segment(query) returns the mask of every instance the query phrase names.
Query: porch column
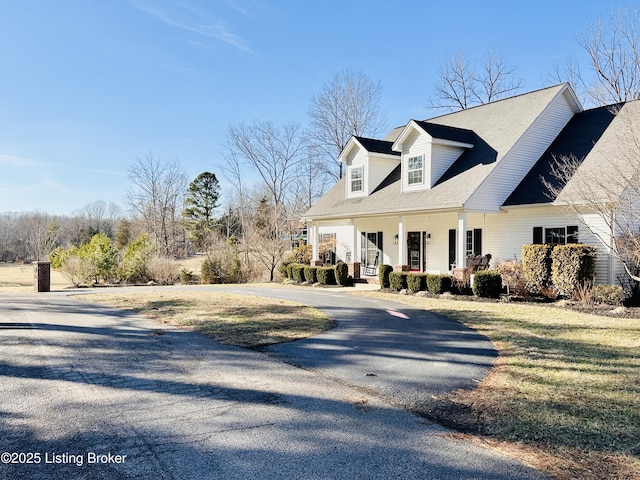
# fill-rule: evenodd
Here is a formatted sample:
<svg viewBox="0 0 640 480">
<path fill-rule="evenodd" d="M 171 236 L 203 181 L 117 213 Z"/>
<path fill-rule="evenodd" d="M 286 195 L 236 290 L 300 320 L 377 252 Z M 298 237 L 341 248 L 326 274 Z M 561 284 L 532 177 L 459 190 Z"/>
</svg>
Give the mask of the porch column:
<svg viewBox="0 0 640 480">
<path fill-rule="evenodd" d="M 465 256 L 466 250 L 466 242 L 467 220 L 467 213 L 458 213 L 458 231 L 457 242 L 456 265 L 459 268 L 465 268 L 466 264 L 466 260 Z"/>
<path fill-rule="evenodd" d="M 359 241 L 360 233 L 356 227 L 356 220 L 352 221 L 353 229 L 352 249 L 352 253 L 351 257 L 353 262 L 360 262 L 364 265 L 366 265 L 366 261 L 364 259 L 360 258 L 360 254 L 361 248 L 359 245 Z"/>
<path fill-rule="evenodd" d="M 401 216 L 398 220 L 398 265 L 401 266 L 405 264 L 404 257 L 404 246 L 405 230 L 404 225 L 405 221 L 405 217 Z"/>
<path fill-rule="evenodd" d="M 319 260 L 319 243 L 318 228 L 316 223 L 309 222 L 308 227 L 308 236 L 311 242 L 312 248 L 312 260 Z"/>
</svg>

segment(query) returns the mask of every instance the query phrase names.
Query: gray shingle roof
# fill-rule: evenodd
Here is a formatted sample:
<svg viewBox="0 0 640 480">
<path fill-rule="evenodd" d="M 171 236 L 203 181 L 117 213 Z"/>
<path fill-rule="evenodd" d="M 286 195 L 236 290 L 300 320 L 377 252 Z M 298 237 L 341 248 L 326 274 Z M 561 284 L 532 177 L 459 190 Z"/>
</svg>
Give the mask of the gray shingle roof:
<svg viewBox="0 0 640 480">
<path fill-rule="evenodd" d="M 563 84 L 434 118 L 420 123 L 421 128 L 432 129 L 436 138 L 446 133 L 465 136 L 474 146 L 459 157 L 438 182 L 430 189 L 411 192 L 401 192 L 400 167 L 396 168 L 374 192 L 365 197 L 345 199 L 345 179 L 339 182 L 322 197 L 303 217 L 310 219 L 335 218 L 378 214 L 462 208 L 467 200 L 502 158 L 542 112 L 556 95 L 567 87 Z M 396 140 L 404 128 L 396 128 L 384 139 L 388 142 Z"/>
</svg>

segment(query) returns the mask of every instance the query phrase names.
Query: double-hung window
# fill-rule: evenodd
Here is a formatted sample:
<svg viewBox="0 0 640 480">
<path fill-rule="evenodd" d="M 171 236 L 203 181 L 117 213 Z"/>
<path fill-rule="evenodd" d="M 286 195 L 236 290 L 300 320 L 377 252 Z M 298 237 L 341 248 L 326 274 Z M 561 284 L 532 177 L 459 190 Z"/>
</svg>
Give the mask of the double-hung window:
<svg viewBox="0 0 640 480">
<path fill-rule="evenodd" d="M 364 166 L 358 167 L 351 167 L 351 192 L 361 192 L 363 189 L 363 182 Z"/>
<path fill-rule="evenodd" d="M 409 185 L 419 184 L 423 184 L 423 157 L 421 154 L 420 156 L 410 157 L 407 162 L 408 180 Z"/>
</svg>

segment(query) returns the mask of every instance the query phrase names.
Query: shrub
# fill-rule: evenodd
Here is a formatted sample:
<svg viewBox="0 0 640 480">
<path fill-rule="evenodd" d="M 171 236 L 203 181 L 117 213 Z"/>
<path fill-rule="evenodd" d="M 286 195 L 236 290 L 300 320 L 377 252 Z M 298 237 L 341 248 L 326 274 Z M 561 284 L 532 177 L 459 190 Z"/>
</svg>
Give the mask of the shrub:
<svg viewBox="0 0 640 480">
<path fill-rule="evenodd" d="M 301 283 L 305 281 L 305 277 L 304 272 L 305 265 L 299 264 L 295 263 L 292 268 L 293 280 L 299 283 Z"/>
<path fill-rule="evenodd" d="M 473 284 L 472 288 L 475 296 L 488 298 L 498 298 L 502 291 L 502 279 L 500 273 L 494 270 L 484 270 L 477 272 L 474 276 Z"/>
<path fill-rule="evenodd" d="M 206 258 L 203 262 L 201 266 L 201 276 L 200 274 L 202 284 L 211 284 L 215 283 L 218 276 L 216 267 L 213 262 L 210 258 Z"/>
<path fill-rule="evenodd" d="M 152 258 L 151 258 L 147 266 L 147 272 L 151 280 L 162 285 L 173 285 L 179 276 L 178 266 L 174 260 L 164 257 L 157 256 Z"/>
<path fill-rule="evenodd" d="M 288 263 L 285 269 L 286 276 L 289 280 L 293 280 L 293 268 L 295 264 L 293 263 Z"/>
<path fill-rule="evenodd" d="M 618 285 L 594 285 L 592 291 L 594 302 L 617 306 L 622 305 L 626 297 L 623 287 Z"/>
<path fill-rule="evenodd" d="M 389 281 L 391 290 L 399 291 L 408 288 L 407 281 L 407 276 L 408 276 L 407 272 L 396 272 L 394 271 L 389 273 Z"/>
<path fill-rule="evenodd" d="M 501 274 L 504 287 L 508 287 L 508 292 L 518 295 L 522 295 L 526 294 L 526 288 L 527 282 L 524 273 L 522 262 L 517 260 L 511 260 L 503 262 L 496 263 L 495 270 Z"/>
<path fill-rule="evenodd" d="M 595 256 L 596 248 L 592 246 L 581 244 L 556 245 L 551 253 L 552 263 L 551 271 L 553 285 L 560 294 L 567 297 L 572 297 L 574 292 L 578 289 L 580 285 L 593 281 L 595 270 Z"/>
<path fill-rule="evenodd" d="M 317 275 L 317 267 L 313 266 L 309 266 L 307 264 L 304 268 L 304 275 L 306 279 L 309 284 L 314 284 L 318 282 Z"/>
<path fill-rule="evenodd" d="M 393 267 L 390 265 L 383 264 L 378 266 L 378 276 L 381 289 L 382 288 L 390 288 L 389 275 L 393 271 Z"/>
<path fill-rule="evenodd" d="M 433 274 L 428 274 L 426 278 L 427 286 L 428 291 L 433 294 L 441 294 L 450 291 L 452 286 L 452 279 L 450 275 L 446 274 L 441 274 L 437 275 Z"/>
<path fill-rule="evenodd" d="M 417 273 L 409 273 L 406 278 L 407 284 L 407 288 L 411 293 L 415 293 L 421 291 L 425 291 L 427 283 L 427 278 L 425 274 Z"/>
<path fill-rule="evenodd" d="M 319 283 L 325 285 L 336 285 L 335 270 L 333 267 L 316 267 L 317 278 Z"/>
<path fill-rule="evenodd" d="M 148 234 L 142 234 L 127 246 L 123 259 L 120 265 L 120 274 L 122 278 L 129 282 L 144 282 L 148 281 L 147 270 L 147 265 L 149 261 L 155 253 L 155 246 Z"/>
<path fill-rule="evenodd" d="M 551 285 L 551 253 L 554 246 L 546 244 L 534 244 L 532 245 L 523 245 L 522 250 L 522 264 L 523 272 L 526 282 L 526 289 L 533 293 L 541 293 Z"/>
<path fill-rule="evenodd" d="M 348 286 L 348 265 L 342 261 L 337 261 L 335 268 L 335 274 L 337 283 L 341 286 Z"/>
<path fill-rule="evenodd" d="M 194 273 L 190 271 L 185 268 L 182 268 L 179 273 L 179 279 L 181 284 L 184 285 L 188 285 L 192 283 L 194 279 Z"/>
</svg>

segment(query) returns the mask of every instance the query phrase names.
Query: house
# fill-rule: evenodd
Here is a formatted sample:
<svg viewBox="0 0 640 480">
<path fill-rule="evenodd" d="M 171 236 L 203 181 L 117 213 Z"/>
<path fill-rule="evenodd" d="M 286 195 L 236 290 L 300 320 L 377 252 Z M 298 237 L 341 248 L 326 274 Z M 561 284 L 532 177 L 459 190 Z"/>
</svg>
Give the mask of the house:
<svg viewBox="0 0 640 480">
<path fill-rule="evenodd" d="M 464 265 L 468 254 L 491 254 L 493 261 L 520 259 L 523 244 L 533 243 L 589 243 L 599 247 L 595 277 L 599 283 L 615 283 L 621 268 L 591 227 L 598 228 L 598 217 L 588 229 L 562 205 L 568 200 L 560 198 L 572 187 L 570 181 L 558 196 L 549 191 L 548 184 L 555 181 L 550 169 L 555 157 L 572 155 L 583 160 L 580 168 L 603 169 L 602 157 L 618 155 L 623 122 L 613 109 L 606 107 L 584 110 L 569 84 L 562 84 L 422 121 L 413 120 L 389 133 L 384 139 L 351 138 L 338 159 L 346 166 L 345 176 L 304 215 L 314 259 L 319 259 L 323 246 L 330 245 L 333 259 L 364 265 L 389 264 L 399 269 L 432 273 L 449 273 L 454 265 Z M 620 108 L 640 111 L 639 102 L 629 102 Z"/>
</svg>

